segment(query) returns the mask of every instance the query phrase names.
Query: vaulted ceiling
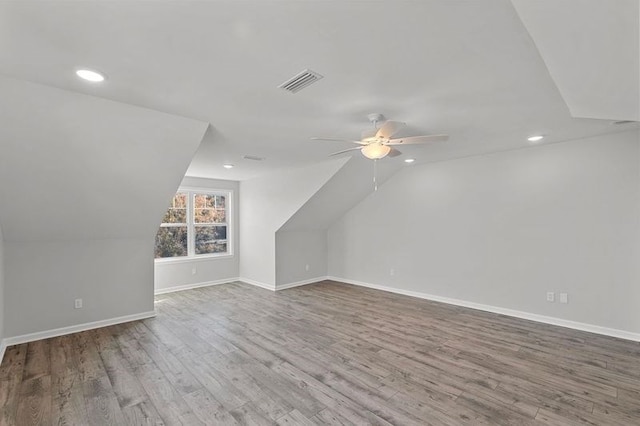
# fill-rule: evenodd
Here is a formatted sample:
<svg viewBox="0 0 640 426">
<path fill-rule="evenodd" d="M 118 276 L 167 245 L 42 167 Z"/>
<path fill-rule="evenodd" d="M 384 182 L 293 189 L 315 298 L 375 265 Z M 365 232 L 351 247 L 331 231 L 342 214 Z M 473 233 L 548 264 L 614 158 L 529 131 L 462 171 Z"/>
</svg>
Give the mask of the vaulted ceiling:
<svg viewBox="0 0 640 426">
<path fill-rule="evenodd" d="M 365 115 L 374 112 L 408 123 L 405 134 L 449 133 L 450 142 L 404 148 L 405 156 L 383 161 L 400 164 L 409 155 L 420 163 L 527 146 L 527 135 L 546 134 L 545 144 L 629 128 L 610 124 L 614 120 L 638 119 L 638 0 L 617 0 L 593 11 L 583 0 L 492 0 L 474 1 L 449 0 L 389 1 L 219 1 L 131 2 L 5 1 L 0 3 L 0 71 L 2 75 L 212 123 L 187 173 L 193 176 L 244 180 L 274 169 L 323 161 L 329 153 L 348 147 L 339 142 L 311 142 L 310 136 L 357 138 L 369 125 Z M 307 67 L 325 78 L 295 94 L 279 89 L 278 85 Z M 77 67 L 90 67 L 108 74 L 104 84 L 87 84 L 74 76 Z M 118 129 L 101 129 L 104 140 L 119 138 Z M 265 157 L 263 162 L 244 160 L 243 155 Z M 80 102 L 66 107 L 80 111 L 87 106 Z M 236 165 L 231 171 L 221 167 L 225 162 Z M 569 56 L 577 42 L 582 50 Z M 19 126 L 7 119 L 3 126 Z M 605 24 L 593 30 L 594 22 Z"/>
</svg>

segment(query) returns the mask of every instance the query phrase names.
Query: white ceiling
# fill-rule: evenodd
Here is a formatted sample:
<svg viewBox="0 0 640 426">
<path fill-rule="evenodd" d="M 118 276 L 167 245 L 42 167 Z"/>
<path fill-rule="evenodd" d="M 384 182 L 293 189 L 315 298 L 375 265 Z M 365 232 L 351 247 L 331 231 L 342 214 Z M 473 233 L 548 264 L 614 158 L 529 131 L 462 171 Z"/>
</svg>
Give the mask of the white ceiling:
<svg viewBox="0 0 640 426">
<path fill-rule="evenodd" d="M 374 175 L 378 186 L 384 184 L 399 168 L 393 164 L 382 160 L 374 166 L 373 162 L 359 157 L 353 157 L 345 164 L 308 200 L 280 227 L 277 231 L 290 231 L 326 229 L 367 196 L 373 192 L 375 185 L 373 179 Z"/>
<path fill-rule="evenodd" d="M 187 173 L 193 176 L 243 180 L 273 169 L 323 161 L 329 153 L 348 147 L 340 142 L 311 142 L 311 136 L 356 138 L 368 126 L 367 113 L 383 112 L 388 118 L 408 122 L 406 134 L 449 133 L 451 141 L 424 147 L 404 147 L 406 154 L 424 162 L 523 147 L 529 134 L 547 133 L 546 143 L 623 130 L 625 126 L 612 126 L 608 120 L 573 119 L 532 39 L 509 0 L 443 0 L 389 1 L 346 1 L 84 2 L 53 1 L 43 2 L 7 1 L 0 3 L 0 74 L 209 122 L 211 126 Z M 277 85 L 307 67 L 324 75 L 324 79 L 294 95 L 283 91 Z M 89 85 L 75 78 L 74 69 L 81 66 L 97 68 L 109 76 L 103 85 Z M 241 159 L 244 154 L 266 157 L 266 161 L 256 162 Z M 237 165 L 232 171 L 221 168 L 226 161 Z M 382 161 L 401 163 L 402 157 Z"/>
<path fill-rule="evenodd" d="M 614 2 L 599 0 L 512 0 L 519 15 L 535 42 L 537 47 L 571 112 L 574 117 L 593 118 L 608 118 L 612 120 L 640 120 L 640 99 L 639 94 L 640 74 L 639 63 L 639 0 L 618 0 Z"/>
</svg>

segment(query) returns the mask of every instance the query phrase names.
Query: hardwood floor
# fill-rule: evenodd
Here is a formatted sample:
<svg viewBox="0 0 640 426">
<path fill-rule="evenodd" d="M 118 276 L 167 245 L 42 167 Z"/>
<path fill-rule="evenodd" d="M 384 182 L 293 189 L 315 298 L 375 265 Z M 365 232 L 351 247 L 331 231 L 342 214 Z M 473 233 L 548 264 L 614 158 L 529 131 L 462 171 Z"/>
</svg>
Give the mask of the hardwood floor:
<svg viewBox="0 0 640 426">
<path fill-rule="evenodd" d="M 239 283 L 204 288 L 156 296 L 158 317 L 10 347 L 0 368 L 1 425 L 57 424 L 98 425 L 184 424 L 188 425 L 261 424 L 298 425 L 331 424 L 422 425 L 537 424 L 640 425 L 640 344 L 333 282 L 324 282 L 275 293 Z"/>
</svg>

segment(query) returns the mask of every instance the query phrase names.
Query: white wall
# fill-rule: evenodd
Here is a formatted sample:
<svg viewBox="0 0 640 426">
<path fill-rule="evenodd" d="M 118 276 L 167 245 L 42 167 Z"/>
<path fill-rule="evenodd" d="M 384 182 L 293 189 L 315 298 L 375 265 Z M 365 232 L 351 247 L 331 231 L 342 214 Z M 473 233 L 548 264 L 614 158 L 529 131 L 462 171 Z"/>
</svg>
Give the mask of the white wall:
<svg viewBox="0 0 640 426">
<path fill-rule="evenodd" d="M 262 177 L 240 182 L 240 274 L 241 278 L 274 287 L 276 283 L 276 231 L 300 208 L 346 163 L 347 159 L 338 159 L 304 167 L 279 171 Z"/>
<path fill-rule="evenodd" d="M 0 227 L 0 348 L 5 335 L 4 322 L 5 314 L 4 291 L 5 284 L 4 251 L 4 244 L 2 230 Z M 2 358 L 0 353 L 0 362 Z"/>
<path fill-rule="evenodd" d="M 208 179 L 185 177 L 180 185 L 185 187 L 229 190 L 233 191 L 233 203 L 232 208 L 233 216 L 231 225 L 232 229 L 230 235 L 233 235 L 233 255 L 206 259 L 167 261 L 155 261 L 155 292 L 182 286 L 186 286 L 217 281 L 233 280 L 239 278 L 239 182 L 235 181 Z M 197 274 L 191 274 L 194 267 Z"/>
<path fill-rule="evenodd" d="M 618 0 L 614 3 L 598 0 L 510 0 L 534 42 L 540 55 L 573 117 L 593 118 L 613 120 L 640 120 L 639 90 L 640 58 L 639 24 L 640 2 L 636 0 Z"/>
<path fill-rule="evenodd" d="M 5 290 L 6 310 L 6 336 L 12 337 L 129 315 L 152 312 L 154 308 L 153 301 L 153 240 L 149 238 L 120 239 L 40 242 L 5 242 L 6 284 Z M 83 309 L 74 309 L 75 298 L 83 298 Z"/>
<path fill-rule="evenodd" d="M 328 275 L 362 282 L 553 317 L 631 332 L 640 332 L 640 302 L 638 256 L 640 211 L 639 135 L 636 131 L 424 165 L 401 171 L 328 229 Z M 546 291 L 569 293 L 569 304 L 549 303 L 545 300 Z"/>
<path fill-rule="evenodd" d="M 317 278 L 324 278 L 327 274 L 327 229 L 316 229 L 312 230 L 278 231 L 276 234 L 276 286 L 284 285 Z M 309 269 L 306 269 L 307 264 Z"/>
<path fill-rule="evenodd" d="M 63 327 L 76 327 L 88 322 L 113 320 L 119 317 L 147 315 L 153 312 L 153 244 L 158 225 L 208 126 L 202 122 L 104 99 L 23 81 L 0 77 L 0 200 L 0 224 L 4 233 L 5 279 L 5 337 L 18 337 L 25 334 L 44 332 Z M 75 298 L 83 298 L 83 309 L 74 309 Z"/>
<path fill-rule="evenodd" d="M 327 273 L 327 228 L 352 208 L 366 196 L 374 191 L 373 174 L 374 168 L 373 162 L 358 153 L 351 157 L 347 157 L 345 165 L 339 170 L 298 210 L 286 222 L 276 234 L 276 285 L 281 286 L 325 277 Z M 401 159 L 387 158 L 377 163 L 377 183 L 382 184 L 395 172 L 405 164 Z M 309 271 L 305 269 L 309 264 Z"/>
<path fill-rule="evenodd" d="M 0 196 L 5 202 L 0 203 L 0 222 L 3 228 L 5 241 L 53 241 L 91 239 L 127 238 L 155 235 L 158 224 L 166 211 L 167 201 L 176 190 L 208 126 L 206 123 L 117 102 L 22 81 L 0 77 L 0 139 L 2 143 L 0 154 Z"/>
</svg>

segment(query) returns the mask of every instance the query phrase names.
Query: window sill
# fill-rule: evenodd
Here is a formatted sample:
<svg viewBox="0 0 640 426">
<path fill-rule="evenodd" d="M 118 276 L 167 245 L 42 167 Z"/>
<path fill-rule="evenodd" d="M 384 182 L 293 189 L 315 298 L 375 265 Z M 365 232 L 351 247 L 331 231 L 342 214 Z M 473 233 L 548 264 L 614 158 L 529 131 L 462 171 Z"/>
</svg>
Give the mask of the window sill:
<svg viewBox="0 0 640 426">
<path fill-rule="evenodd" d="M 164 258 L 154 259 L 154 262 L 156 265 L 169 264 L 185 263 L 198 262 L 215 260 L 230 259 L 234 257 L 232 253 L 230 254 L 212 255 L 204 256 L 190 257 L 168 258 Z"/>
</svg>

